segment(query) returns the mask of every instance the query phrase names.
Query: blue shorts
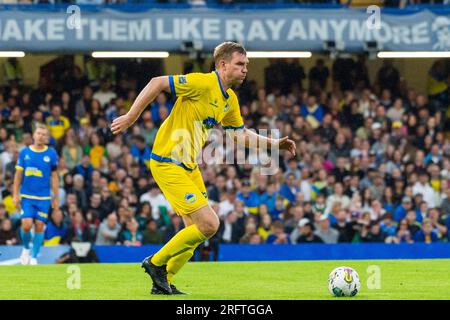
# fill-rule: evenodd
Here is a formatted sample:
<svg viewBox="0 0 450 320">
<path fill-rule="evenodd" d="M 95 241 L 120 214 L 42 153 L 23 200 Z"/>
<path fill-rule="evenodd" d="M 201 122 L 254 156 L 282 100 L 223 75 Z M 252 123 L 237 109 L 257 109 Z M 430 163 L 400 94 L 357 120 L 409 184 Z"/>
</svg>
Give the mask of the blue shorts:
<svg viewBox="0 0 450 320">
<path fill-rule="evenodd" d="M 39 200 L 26 198 L 22 198 L 21 201 L 22 210 L 21 219 L 27 218 L 31 218 L 37 220 L 47 223 L 49 213 L 51 205 L 51 200 Z"/>
</svg>

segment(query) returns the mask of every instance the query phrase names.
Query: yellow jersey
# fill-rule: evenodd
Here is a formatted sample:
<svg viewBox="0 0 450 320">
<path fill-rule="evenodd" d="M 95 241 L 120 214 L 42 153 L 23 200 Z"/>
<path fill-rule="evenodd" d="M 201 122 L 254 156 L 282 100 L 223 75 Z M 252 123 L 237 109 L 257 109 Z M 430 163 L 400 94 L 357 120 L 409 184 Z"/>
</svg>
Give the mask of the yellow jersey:
<svg viewBox="0 0 450 320">
<path fill-rule="evenodd" d="M 47 117 L 46 122 L 48 128 L 51 136 L 56 140 L 57 140 L 63 137 L 65 133 L 70 127 L 70 122 L 68 118 L 64 116 L 60 116 L 58 120 L 54 119 L 54 116 L 51 116 Z"/>
<path fill-rule="evenodd" d="M 230 129 L 236 130 L 245 128 L 240 112 L 237 96 L 231 88 L 224 92 L 217 70 L 210 73 L 192 73 L 184 75 L 169 75 L 170 92 L 177 97 L 175 104 L 170 114 L 158 130 L 153 147 L 151 158 L 160 162 L 172 162 L 191 172 L 196 168 L 196 160 L 205 143 L 210 131 L 216 125 L 220 123 L 225 130 Z"/>
</svg>

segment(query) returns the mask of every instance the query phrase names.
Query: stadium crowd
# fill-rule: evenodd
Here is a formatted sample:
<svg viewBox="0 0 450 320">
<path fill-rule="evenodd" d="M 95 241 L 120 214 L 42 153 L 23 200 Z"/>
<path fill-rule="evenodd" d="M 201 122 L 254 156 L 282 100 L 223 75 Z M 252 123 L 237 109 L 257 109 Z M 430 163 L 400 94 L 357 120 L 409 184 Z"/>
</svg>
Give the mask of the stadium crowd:
<svg viewBox="0 0 450 320">
<path fill-rule="evenodd" d="M 364 55 L 356 58 L 336 59 L 330 69 L 321 58 L 307 72 L 297 60 L 271 60 L 265 71 L 265 88 L 250 80 L 237 90 L 246 127 L 258 129 L 278 128 L 281 136 L 290 136 L 298 145 L 295 159 L 286 152 L 280 155 L 280 170 L 272 176 L 260 175 L 260 166 L 249 163 L 241 165 L 200 165 L 211 204 L 221 219 L 220 231 L 199 249 L 206 260 L 212 251 L 216 259 L 218 243 L 281 244 L 360 242 L 410 243 L 415 242 L 446 242 L 450 240 L 450 206 L 449 61 L 441 60 L 435 62 L 428 75 L 428 92 L 419 92 L 410 88 L 389 59 L 384 60 L 374 82 L 370 82 Z M 11 58 L 5 65 L 8 83 L 0 92 L 0 245 L 19 244 L 20 213 L 14 206 L 11 193 L 18 152 L 32 141 L 31 133 L 37 122 L 46 123 L 51 136 L 50 143 L 59 153 L 60 207 L 53 210 L 45 234 L 45 246 L 78 241 L 106 245 L 121 244 L 126 245 L 163 244 L 183 227 L 182 219 L 172 212 L 172 208 L 151 177 L 148 165 L 152 147 L 158 128 L 170 113 L 174 101 L 170 96 L 161 93 L 126 134 L 113 136 L 109 128 L 111 121 L 128 110 L 140 90 L 152 75 L 162 74 L 161 64 L 133 61 L 122 63 L 87 61 L 84 74 L 68 55 L 55 64 L 52 73 L 43 73 L 37 87 L 29 88 L 21 84 L 22 71 L 18 62 Z M 202 66 L 187 64 L 184 71 L 195 71 Z"/>
</svg>

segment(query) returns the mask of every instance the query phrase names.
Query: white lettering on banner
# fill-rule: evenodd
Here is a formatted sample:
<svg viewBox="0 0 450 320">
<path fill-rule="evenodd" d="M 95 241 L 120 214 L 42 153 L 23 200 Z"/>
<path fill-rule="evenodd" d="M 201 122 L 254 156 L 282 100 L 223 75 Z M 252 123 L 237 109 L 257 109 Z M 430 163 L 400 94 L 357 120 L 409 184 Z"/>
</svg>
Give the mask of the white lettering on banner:
<svg viewBox="0 0 450 320">
<path fill-rule="evenodd" d="M 323 41 L 328 40 L 329 40 L 327 20 L 322 19 L 320 20 L 315 20 L 311 19 L 310 21 L 309 19 L 309 36 L 311 40 L 317 40 L 319 39 Z"/>
<path fill-rule="evenodd" d="M 173 17 L 164 15 L 157 18 L 131 19 L 119 17 L 104 19 L 92 16 L 80 18 L 79 28 L 64 28 L 65 19 L 55 18 L 44 19 L 40 16 L 28 19 L 0 19 L 0 41 L 68 41 L 72 39 L 79 43 L 81 49 L 87 48 L 83 41 L 104 41 L 125 42 L 148 41 L 155 39 L 162 41 L 202 40 L 207 41 L 206 46 L 221 39 L 236 40 L 244 43 L 251 42 L 257 47 L 257 43 L 263 41 L 273 41 L 279 46 L 290 41 L 308 41 L 316 46 L 326 40 L 338 40 L 352 43 L 361 47 L 364 41 L 377 41 L 387 49 L 391 49 L 390 45 L 398 48 L 420 46 L 425 49 L 427 45 L 431 45 L 434 35 L 431 27 L 432 21 L 421 21 L 417 23 L 408 19 L 405 23 L 401 24 L 391 16 L 382 20 L 379 28 L 368 28 L 364 17 L 352 16 L 346 19 L 327 19 L 319 17 L 311 17 L 292 19 L 285 18 L 279 19 L 273 17 L 261 18 L 257 16 L 250 19 L 240 16 L 233 15 L 228 19 L 215 16 L 201 17 Z M 0 12 L 0 17 L 5 16 Z"/>
<path fill-rule="evenodd" d="M 245 39 L 243 31 L 244 31 L 244 22 L 240 20 L 236 19 L 228 19 L 230 20 L 226 20 L 225 27 L 226 37 L 225 37 L 227 40 L 231 40 L 244 41 Z"/>
<path fill-rule="evenodd" d="M 307 34 L 303 24 L 301 20 L 299 19 L 294 19 L 292 22 L 287 36 L 287 40 L 290 41 L 298 39 L 303 40 L 308 40 Z"/>
<path fill-rule="evenodd" d="M 253 20 L 251 24 L 248 33 L 248 41 L 253 41 L 257 39 L 264 41 L 267 41 L 268 39 L 267 35 L 264 28 L 263 24 L 261 20 Z"/>
<path fill-rule="evenodd" d="M 402 27 L 396 27 L 392 29 L 393 43 L 397 44 L 401 44 L 402 42 L 406 44 L 411 44 L 411 40 L 410 36 L 411 36 L 409 27 L 405 26 L 400 26 Z"/>
<path fill-rule="evenodd" d="M 45 21 L 44 19 L 40 19 L 32 20 L 26 19 L 24 22 L 24 27 L 25 39 L 26 41 L 33 40 L 43 41 L 46 40 L 44 33 L 42 32 L 41 28 Z M 34 35 L 34 40 L 33 38 Z"/>
<path fill-rule="evenodd" d="M 81 18 L 81 22 L 80 24 L 81 26 L 82 27 L 74 29 L 76 30 L 75 36 L 76 34 L 76 40 L 83 40 L 84 38 L 84 27 L 88 25 L 89 25 L 89 19 Z"/>
<path fill-rule="evenodd" d="M 181 22 L 179 18 L 175 18 L 174 20 L 173 18 L 173 25 L 174 33 L 173 31 L 174 37 L 174 38 L 180 40 L 181 38 Z"/>
<path fill-rule="evenodd" d="M 121 20 L 117 20 L 113 19 L 115 20 L 111 20 L 110 33 L 110 40 L 113 41 L 127 41 L 128 36 L 127 31 L 128 21 Z"/>
<path fill-rule="evenodd" d="M 128 40 L 131 41 L 140 41 L 151 40 L 151 20 L 149 19 L 144 19 L 140 21 L 130 21 L 129 25 L 128 34 Z"/>
<path fill-rule="evenodd" d="M 183 40 L 202 39 L 201 34 L 198 29 L 198 25 L 201 19 L 197 18 L 190 19 L 188 18 L 182 18 L 181 21 L 181 39 Z"/>
<path fill-rule="evenodd" d="M 159 40 L 173 40 L 173 32 L 165 32 L 164 27 L 164 19 L 158 18 L 156 21 L 156 39 Z"/>
<path fill-rule="evenodd" d="M 89 24 L 90 30 L 90 40 L 98 40 L 109 41 L 109 20 L 105 19 L 99 20 L 101 19 L 91 19 Z M 100 37 L 98 36 L 101 35 Z"/>
<path fill-rule="evenodd" d="M 58 41 L 65 40 L 64 34 L 65 20 L 63 19 L 49 19 L 47 23 L 48 24 L 47 29 L 47 40 L 54 41 Z"/>
<path fill-rule="evenodd" d="M 270 19 L 266 21 L 266 24 L 272 33 L 271 40 L 276 41 L 280 40 L 280 32 L 284 25 L 285 25 L 286 21 L 287 20 L 283 19 L 276 21 Z"/>
<path fill-rule="evenodd" d="M 374 40 L 375 40 L 381 43 L 386 43 L 392 40 L 392 31 L 389 25 L 388 25 L 383 21 L 381 22 L 381 26 L 379 29 L 375 29 L 374 32 Z"/>
<path fill-rule="evenodd" d="M 23 41 L 23 36 L 20 28 L 15 20 L 6 20 L 6 21 L 2 38 L 3 41 L 15 40 L 18 41 Z"/>
<path fill-rule="evenodd" d="M 366 26 L 366 23 L 363 21 L 354 20 L 350 20 L 349 25 L 349 41 L 371 41 L 372 37 L 372 33 L 370 31 Z"/>
<path fill-rule="evenodd" d="M 220 32 L 220 20 L 218 19 L 205 18 L 203 21 L 203 39 L 206 40 L 220 40 L 221 37 Z"/>
<path fill-rule="evenodd" d="M 348 20 L 342 20 L 338 21 L 333 19 L 334 20 L 330 20 L 329 23 L 332 29 L 334 30 L 335 40 L 343 40 L 343 38 L 344 30 L 348 23 Z"/>
<path fill-rule="evenodd" d="M 431 40 L 428 35 L 428 22 L 422 22 L 412 26 L 412 42 L 415 44 L 422 44 L 429 43 L 432 41 Z"/>
</svg>

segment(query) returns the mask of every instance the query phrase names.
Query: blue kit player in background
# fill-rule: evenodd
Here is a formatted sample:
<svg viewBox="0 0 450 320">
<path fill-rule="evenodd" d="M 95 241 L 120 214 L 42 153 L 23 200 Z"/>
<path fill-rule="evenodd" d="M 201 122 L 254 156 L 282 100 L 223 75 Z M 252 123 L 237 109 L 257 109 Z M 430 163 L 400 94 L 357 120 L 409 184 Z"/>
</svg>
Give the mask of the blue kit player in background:
<svg viewBox="0 0 450 320">
<path fill-rule="evenodd" d="M 33 144 L 20 151 L 14 178 L 13 200 L 17 209 L 22 208 L 21 223 L 21 227 L 20 232 L 24 248 L 20 257 L 20 261 L 24 265 L 28 264 L 33 265 L 37 265 L 37 257 L 44 238 L 44 229 L 47 222 L 51 205 L 54 209 L 59 204 L 58 193 L 59 184 L 57 171 L 58 159 L 57 153 L 54 149 L 47 146 L 49 138 L 49 132 L 46 126 L 42 124 L 38 124 L 33 135 Z M 32 250 L 30 258 L 30 244 L 32 236 L 31 230 L 34 224 L 34 233 Z M 54 196 L 53 201 L 51 197 L 51 190 Z"/>
</svg>

